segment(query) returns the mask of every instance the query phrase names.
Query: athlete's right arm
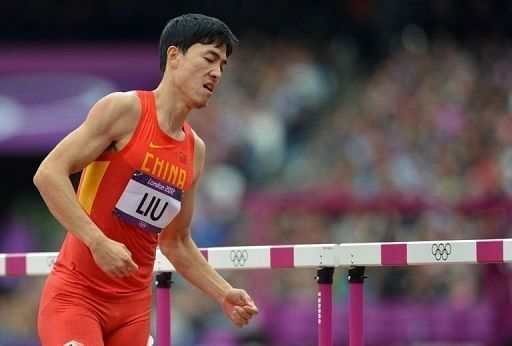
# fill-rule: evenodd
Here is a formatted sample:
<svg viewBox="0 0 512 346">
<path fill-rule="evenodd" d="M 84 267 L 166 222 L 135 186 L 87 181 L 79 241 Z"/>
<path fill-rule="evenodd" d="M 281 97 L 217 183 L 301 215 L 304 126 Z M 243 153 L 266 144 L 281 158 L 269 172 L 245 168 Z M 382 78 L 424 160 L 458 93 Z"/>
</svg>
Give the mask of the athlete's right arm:
<svg viewBox="0 0 512 346">
<path fill-rule="evenodd" d="M 34 183 L 40 192 L 46 204 L 53 215 L 66 229 L 88 246 L 97 264 L 109 275 L 126 276 L 136 270 L 137 266 L 132 259 L 129 250 L 122 244 L 107 238 L 104 234 L 93 222 L 80 205 L 70 179 L 70 175 L 81 170 L 107 150 L 113 143 L 124 142 L 133 133 L 140 115 L 140 105 L 136 95 L 128 93 L 113 93 L 103 98 L 93 106 L 83 124 L 63 139 L 49 154 L 42 162 L 34 177 Z"/>
</svg>

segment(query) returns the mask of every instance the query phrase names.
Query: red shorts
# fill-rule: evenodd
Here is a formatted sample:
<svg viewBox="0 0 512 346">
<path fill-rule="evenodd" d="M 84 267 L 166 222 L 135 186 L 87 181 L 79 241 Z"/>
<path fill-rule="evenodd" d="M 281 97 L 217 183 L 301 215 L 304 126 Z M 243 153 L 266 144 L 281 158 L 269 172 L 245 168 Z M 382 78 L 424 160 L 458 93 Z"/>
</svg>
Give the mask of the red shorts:
<svg viewBox="0 0 512 346">
<path fill-rule="evenodd" d="M 150 326 L 151 298 L 137 299 L 111 299 L 96 296 L 88 292 L 81 294 L 55 285 L 47 281 L 44 287 L 40 303 L 38 318 L 38 333 L 43 346 L 81 345 L 88 346 L 118 346 L 123 345 L 146 346 L 149 338 Z"/>
</svg>

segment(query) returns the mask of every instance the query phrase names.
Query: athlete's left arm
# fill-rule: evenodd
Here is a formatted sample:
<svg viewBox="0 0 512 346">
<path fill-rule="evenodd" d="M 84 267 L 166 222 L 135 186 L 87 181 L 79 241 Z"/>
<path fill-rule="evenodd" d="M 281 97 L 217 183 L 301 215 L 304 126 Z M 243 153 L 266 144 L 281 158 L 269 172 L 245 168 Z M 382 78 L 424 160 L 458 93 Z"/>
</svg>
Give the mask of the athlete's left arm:
<svg viewBox="0 0 512 346">
<path fill-rule="evenodd" d="M 200 252 L 191 236 L 191 222 L 194 209 L 196 192 L 199 179 L 203 171 L 205 155 L 205 144 L 196 134 L 195 147 L 195 175 L 193 183 L 189 190 L 183 195 L 180 212 L 171 223 L 160 233 L 160 250 L 172 263 L 178 273 L 201 290 L 218 301 L 227 317 L 238 327 L 246 325 L 251 318 L 258 313 L 258 309 L 246 291 L 234 288 L 211 267 Z"/>
</svg>

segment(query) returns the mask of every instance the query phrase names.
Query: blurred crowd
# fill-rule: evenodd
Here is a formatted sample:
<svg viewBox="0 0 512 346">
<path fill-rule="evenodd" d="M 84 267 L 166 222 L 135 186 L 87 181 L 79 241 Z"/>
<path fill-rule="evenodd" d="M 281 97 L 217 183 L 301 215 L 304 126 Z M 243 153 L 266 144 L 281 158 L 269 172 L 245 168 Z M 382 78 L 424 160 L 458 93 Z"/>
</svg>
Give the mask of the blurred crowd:
<svg viewBox="0 0 512 346">
<path fill-rule="evenodd" d="M 406 28 L 389 55 L 373 63 L 358 54 L 357 47 L 349 40 L 334 40 L 326 44 L 251 40 L 234 56 L 220 93 L 211 107 L 194 117 L 194 124 L 209 145 L 209 161 L 203 186 L 200 212 L 196 218 L 210 219 L 197 225 L 195 232 L 206 246 L 218 244 L 275 244 L 493 238 L 509 237 L 511 222 L 510 194 L 512 189 L 512 46 L 507 39 L 472 36 L 462 41 L 442 34 L 429 40 L 421 28 L 411 25 Z M 427 305 L 438 303 L 450 310 L 467 309 L 464 313 L 476 322 L 484 303 L 493 313 L 486 319 L 488 328 L 467 335 L 468 340 L 486 344 L 505 345 L 512 332 L 508 269 L 503 266 L 458 266 L 373 270 L 367 285 L 369 300 L 399 300 Z M 270 274 L 256 286 L 264 298 L 276 304 L 284 299 L 294 306 L 315 295 L 310 271 L 291 271 L 278 276 Z M 435 324 L 401 337 L 462 341 L 460 323 L 454 317 L 444 333 Z M 341 282 L 338 291 L 341 305 L 346 296 Z M 380 336 L 398 337 L 388 328 Z M 295 343 L 305 338 L 297 327 Z M 219 224 L 218 232 L 211 232 L 210 225 Z M 240 220 L 240 212 L 248 216 Z"/>
<path fill-rule="evenodd" d="M 458 40 L 444 34 L 429 38 L 421 28 L 410 24 L 390 46 L 388 55 L 376 61 L 363 56 L 349 36 L 322 42 L 269 39 L 247 35 L 231 59 L 217 93 L 208 108 L 193 113 L 191 124 L 207 143 L 207 164 L 198 199 L 192 235 L 200 247 L 239 245 L 291 244 L 493 238 L 509 237 L 511 227 L 512 159 L 512 44 L 507 38 L 472 35 Z M 405 345 L 421 341 L 455 342 L 479 345 L 509 345 L 512 329 L 512 309 L 509 296 L 511 276 L 506 265 L 449 265 L 406 268 L 380 268 L 369 270 L 366 288 L 368 345 Z M 178 278 L 173 290 L 173 337 L 176 345 L 314 345 L 316 341 L 316 296 L 315 273 L 309 270 L 223 272 L 233 283 L 251 290 L 263 311 L 252 326 L 240 331 L 232 329 L 214 302 Z M 63 235 L 35 194 L 21 197 L 12 207 L 11 220 L 0 235 L 0 251 L 57 251 Z M 0 345 L 34 345 L 36 310 L 40 279 L 0 280 Z M 344 270 L 336 273 L 335 298 L 337 322 L 336 344 L 347 344 L 347 290 Z M 21 247 L 5 246 L 9 244 L 25 244 Z"/>
</svg>

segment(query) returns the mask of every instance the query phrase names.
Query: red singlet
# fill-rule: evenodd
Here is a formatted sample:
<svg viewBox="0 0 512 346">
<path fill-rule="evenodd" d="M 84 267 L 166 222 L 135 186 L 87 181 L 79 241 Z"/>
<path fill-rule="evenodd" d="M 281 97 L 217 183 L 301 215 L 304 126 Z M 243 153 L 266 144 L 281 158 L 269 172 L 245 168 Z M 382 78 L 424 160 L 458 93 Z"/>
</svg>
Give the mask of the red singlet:
<svg viewBox="0 0 512 346">
<path fill-rule="evenodd" d="M 69 231 L 48 281 L 57 286 L 64 286 L 70 290 L 86 288 L 102 296 L 111 296 L 150 295 L 151 291 L 153 266 L 158 239 L 158 232 L 179 212 L 181 196 L 190 186 L 194 177 L 194 135 L 188 123 L 184 124 L 185 140 L 178 141 L 170 137 L 161 130 L 157 120 L 154 94 L 150 91 L 138 91 L 142 112 L 139 122 L 128 144 L 118 152 L 102 156 L 90 164 L 83 170 L 78 191 L 78 198 L 81 205 L 97 226 L 110 238 L 126 245 L 138 267 L 137 271 L 128 277 L 120 278 L 108 276 L 95 262 L 89 249 Z"/>
</svg>

